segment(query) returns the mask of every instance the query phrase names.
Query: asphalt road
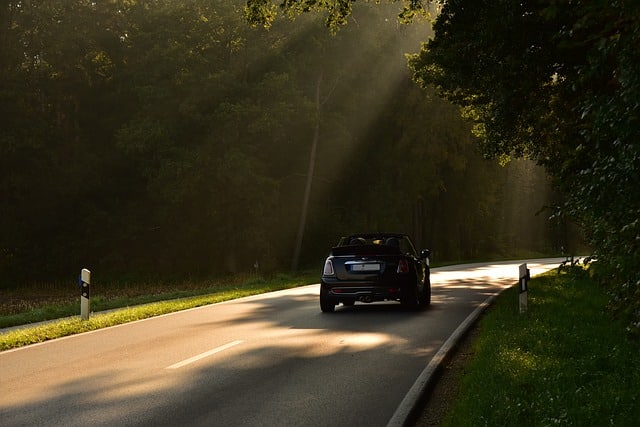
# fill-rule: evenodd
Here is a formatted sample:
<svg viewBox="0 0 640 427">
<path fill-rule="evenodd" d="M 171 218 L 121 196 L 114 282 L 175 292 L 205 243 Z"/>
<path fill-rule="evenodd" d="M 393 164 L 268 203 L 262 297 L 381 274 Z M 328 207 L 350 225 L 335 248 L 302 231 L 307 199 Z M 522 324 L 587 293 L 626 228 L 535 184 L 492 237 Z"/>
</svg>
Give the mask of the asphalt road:
<svg viewBox="0 0 640 427">
<path fill-rule="evenodd" d="M 398 303 L 357 304 L 352 307 L 337 307 L 336 313 L 321 313 L 318 300 L 319 284 L 226 302 L 69 337 L 0 353 L 0 425 L 5 426 L 195 425 L 220 426 L 386 426 L 436 353 L 463 321 L 492 295 L 517 282 L 519 262 L 476 264 L 434 269 L 432 273 L 432 306 L 420 312 L 404 311 Z M 528 260 L 533 275 L 556 266 L 561 260 Z"/>
</svg>

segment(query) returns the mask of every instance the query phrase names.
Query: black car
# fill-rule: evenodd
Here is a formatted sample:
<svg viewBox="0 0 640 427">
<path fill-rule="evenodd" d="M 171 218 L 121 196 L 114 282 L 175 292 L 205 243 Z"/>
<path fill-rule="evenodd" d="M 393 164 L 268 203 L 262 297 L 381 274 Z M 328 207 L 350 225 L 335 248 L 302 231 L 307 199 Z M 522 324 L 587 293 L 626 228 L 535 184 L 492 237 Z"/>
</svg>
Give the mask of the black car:
<svg viewBox="0 0 640 427">
<path fill-rule="evenodd" d="M 379 301 L 400 301 L 402 305 L 412 309 L 429 305 L 431 301 L 431 293 L 429 263 L 430 250 L 424 249 L 418 254 L 409 236 L 405 234 L 389 233 L 368 233 L 364 234 L 356 234 L 341 238 L 337 246 L 333 247 L 325 262 L 321 280 L 320 303 L 322 312 L 333 312 L 339 303 L 349 307 L 357 301 L 368 303 Z"/>
</svg>

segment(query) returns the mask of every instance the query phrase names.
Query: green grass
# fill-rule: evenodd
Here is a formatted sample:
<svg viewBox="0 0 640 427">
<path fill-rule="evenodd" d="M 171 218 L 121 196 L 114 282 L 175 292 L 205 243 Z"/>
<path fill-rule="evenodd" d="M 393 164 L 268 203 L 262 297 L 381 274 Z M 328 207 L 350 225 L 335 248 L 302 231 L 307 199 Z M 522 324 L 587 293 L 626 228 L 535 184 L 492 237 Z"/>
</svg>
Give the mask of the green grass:
<svg viewBox="0 0 640 427">
<path fill-rule="evenodd" d="M 505 291 L 479 323 L 479 337 L 474 344 L 474 356 L 461 379 L 461 393 L 444 423 L 445 426 L 549 426 L 553 425 L 600 426 L 636 426 L 640 417 L 640 346 L 626 336 L 622 325 L 611 319 L 605 308 L 608 299 L 604 291 L 585 274 L 573 275 L 552 273 L 533 279 L 529 286 L 528 311 L 521 315 L 518 311 L 518 287 Z"/>
<path fill-rule="evenodd" d="M 178 311 L 257 294 L 311 284 L 318 281 L 317 273 L 307 273 L 295 276 L 280 275 L 266 279 L 262 278 L 234 279 L 231 284 L 193 282 L 180 284 L 176 290 L 174 285 L 130 284 L 124 287 L 112 286 L 101 295 L 91 296 L 91 314 L 89 319 L 85 321 L 80 319 L 79 314 L 80 309 L 79 296 L 74 296 L 75 303 L 66 302 L 68 298 L 54 297 L 49 299 L 56 302 L 52 304 L 36 305 L 25 303 L 19 305 L 23 308 L 15 313 L 0 317 L 0 327 L 22 325 L 54 319 L 50 322 L 0 333 L 0 351 L 11 349 L 48 340 L 116 325 Z"/>
</svg>

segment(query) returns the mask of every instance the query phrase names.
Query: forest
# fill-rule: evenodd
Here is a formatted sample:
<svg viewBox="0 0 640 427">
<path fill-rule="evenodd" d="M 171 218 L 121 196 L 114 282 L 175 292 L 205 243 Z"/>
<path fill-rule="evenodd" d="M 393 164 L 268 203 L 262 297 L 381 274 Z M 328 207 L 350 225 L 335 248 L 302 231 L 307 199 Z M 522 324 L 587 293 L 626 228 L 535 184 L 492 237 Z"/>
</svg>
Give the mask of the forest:
<svg viewBox="0 0 640 427">
<path fill-rule="evenodd" d="M 400 231 L 410 234 L 420 248 L 430 248 L 436 262 L 567 253 L 578 251 L 580 236 L 565 218 L 550 218 L 563 199 L 542 167 L 529 160 L 486 160 L 459 107 L 437 96 L 435 89 L 416 85 L 408 60 L 432 34 L 430 21 L 418 19 L 408 25 L 398 23 L 398 4 L 354 4 L 347 26 L 334 34 L 326 29 L 324 17 L 306 13 L 293 20 L 277 20 L 268 28 L 248 25 L 244 1 L 238 0 L 24 0 L 4 2 L 0 10 L 0 233 L 0 286 L 14 287 L 42 280 L 74 280 L 81 268 L 88 268 L 102 280 L 196 277 L 253 271 L 270 272 L 320 267 L 324 256 L 343 234 L 372 230 Z"/>
<path fill-rule="evenodd" d="M 569 219 L 580 227 L 597 261 L 584 270 L 597 279 L 610 295 L 609 309 L 624 321 L 630 334 L 640 335 L 640 139 L 640 2 L 633 0 L 600 1 L 594 0 L 388 0 L 400 6 L 399 21 L 406 22 L 425 15 L 433 20 L 433 34 L 409 60 L 414 79 L 421 87 L 458 106 L 471 126 L 484 157 L 498 159 L 530 159 L 543 167 L 564 200 L 553 208 L 553 217 Z M 368 0 L 247 0 L 246 17 L 255 25 L 268 28 L 281 13 L 290 17 L 309 12 L 320 12 L 329 31 L 335 33 L 352 22 L 353 6 Z"/>
</svg>

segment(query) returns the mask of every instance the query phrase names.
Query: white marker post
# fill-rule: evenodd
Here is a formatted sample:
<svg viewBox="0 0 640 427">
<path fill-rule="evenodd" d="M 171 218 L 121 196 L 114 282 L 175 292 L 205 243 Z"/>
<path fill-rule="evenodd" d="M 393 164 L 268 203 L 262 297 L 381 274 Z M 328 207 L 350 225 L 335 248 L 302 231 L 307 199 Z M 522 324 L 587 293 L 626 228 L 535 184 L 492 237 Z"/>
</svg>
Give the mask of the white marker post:
<svg viewBox="0 0 640 427">
<path fill-rule="evenodd" d="M 88 320 L 90 311 L 90 280 L 91 272 L 87 269 L 82 269 L 80 276 L 81 300 L 81 320 Z"/>
<path fill-rule="evenodd" d="M 519 297 L 519 309 L 521 314 L 527 312 L 528 283 L 530 279 L 530 271 L 527 267 L 527 263 L 519 265 L 519 290 L 520 288 Z"/>
</svg>

